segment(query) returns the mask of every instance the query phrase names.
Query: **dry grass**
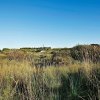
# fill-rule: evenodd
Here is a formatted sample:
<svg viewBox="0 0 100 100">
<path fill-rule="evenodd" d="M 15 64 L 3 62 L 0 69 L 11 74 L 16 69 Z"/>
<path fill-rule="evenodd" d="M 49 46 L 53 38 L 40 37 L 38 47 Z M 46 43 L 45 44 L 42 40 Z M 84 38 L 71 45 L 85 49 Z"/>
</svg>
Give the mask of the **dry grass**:
<svg viewBox="0 0 100 100">
<path fill-rule="evenodd" d="M 69 66 L 55 67 L 52 66 L 52 67 L 41 68 L 31 67 L 29 63 L 24 61 L 22 62 L 10 61 L 12 62 L 6 61 L 4 61 L 0 66 L 0 100 L 100 100 L 100 77 L 99 78 L 100 72 L 100 67 L 99 69 L 100 64 L 91 64 L 86 62 L 82 63 L 77 63 Z"/>
</svg>

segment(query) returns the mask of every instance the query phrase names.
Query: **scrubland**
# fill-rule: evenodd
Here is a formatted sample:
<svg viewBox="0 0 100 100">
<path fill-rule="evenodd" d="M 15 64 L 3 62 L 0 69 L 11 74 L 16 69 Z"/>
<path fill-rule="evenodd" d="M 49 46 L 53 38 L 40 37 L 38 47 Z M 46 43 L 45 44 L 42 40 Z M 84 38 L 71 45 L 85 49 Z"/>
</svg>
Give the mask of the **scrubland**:
<svg viewBox="0 0 100 100">
<path fill-rule="evenodd" d="M 77 46 L 72 49 L 73 48 L 67 49 L 51 49 L 47 50 L 47 49 L 42 52 L 38 50 L 38 51 L 33 52 L 32 49 L 28 50 L 24 48 L 24 52 L 21 48 L 21 50 L 11 50 L 5 49 L 7 50 L 2 50 L 0 56 L 0 100 L 100 100 L 100 47 L 96 45 L 97 46 Z"/>
</svg>

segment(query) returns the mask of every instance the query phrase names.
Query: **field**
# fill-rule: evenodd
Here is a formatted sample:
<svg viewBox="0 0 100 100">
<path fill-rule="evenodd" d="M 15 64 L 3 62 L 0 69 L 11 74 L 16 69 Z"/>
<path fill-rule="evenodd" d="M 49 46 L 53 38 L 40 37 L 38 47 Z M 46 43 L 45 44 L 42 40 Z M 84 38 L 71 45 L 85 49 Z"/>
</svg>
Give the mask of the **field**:
<svg viewBox="0 0 100 100">
<path fill-rule="evenodd" d="M 0 57 L 0 100 L 100 100 L 100 46 L 98 45 L 84 45 L 82 46 L 76 46 L 70 49 L 66 48 L 61 49 L 61 48 L 56 49 L 46 48 L 28 48 L 14 49 L 10 49 L 4 48 L 6 49 L 1 50 Z"/>
</svg>

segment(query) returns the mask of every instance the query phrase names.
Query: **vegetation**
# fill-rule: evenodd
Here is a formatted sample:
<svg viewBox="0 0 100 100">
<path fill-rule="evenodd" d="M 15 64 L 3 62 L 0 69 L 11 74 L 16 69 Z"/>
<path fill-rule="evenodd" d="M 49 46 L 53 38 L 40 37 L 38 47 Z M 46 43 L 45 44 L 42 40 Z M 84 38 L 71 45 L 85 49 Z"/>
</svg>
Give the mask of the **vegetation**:
<svg viewBox="0 0 100 100">
<path fill-rule="evenodd" d="M 72 48 L 60 48 L 56 49 L 46 48 L 31 48 L 11 49 L 6 48 L 0 51 L 0 100 L 100 100 L 100 45 L 93 44 L 91 45 L 79 45 Z"/>
</svg>

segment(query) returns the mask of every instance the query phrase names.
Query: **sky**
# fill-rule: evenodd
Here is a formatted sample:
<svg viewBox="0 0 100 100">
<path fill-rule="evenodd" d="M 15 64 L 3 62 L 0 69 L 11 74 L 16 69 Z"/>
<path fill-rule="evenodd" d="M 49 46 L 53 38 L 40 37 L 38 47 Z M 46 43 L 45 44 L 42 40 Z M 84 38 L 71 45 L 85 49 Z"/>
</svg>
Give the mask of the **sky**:
<svg viewBox="0 0 100 100">
<path fill-rule="evenodd" d="M 40 47 L 44 45 L 44 46 L 51 47 L 70 47 L 74 46 L 78 44 L 90 44 L 95 43 L 100 44 L 100 0 L 0 0 L 0 48 L 11 48 L 30 47 Z"/>
</svg>

